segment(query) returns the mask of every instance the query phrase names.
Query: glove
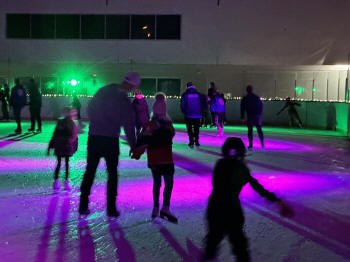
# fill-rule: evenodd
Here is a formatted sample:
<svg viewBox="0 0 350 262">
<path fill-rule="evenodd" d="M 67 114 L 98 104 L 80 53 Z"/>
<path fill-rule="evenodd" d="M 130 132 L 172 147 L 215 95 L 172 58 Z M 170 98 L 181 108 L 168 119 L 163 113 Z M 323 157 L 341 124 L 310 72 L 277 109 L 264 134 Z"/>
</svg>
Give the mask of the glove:
<svg viewBox="0 0 350 262">
<path fill-rule="evenodd" d="M 131 158 L 134 159 L 139 160 L 142 155 L 145 151 L 146 147 L 145 146 L 141 146 L 139 147 L 138 147 L 132 150 L 131 153 Z"/>
</svg>

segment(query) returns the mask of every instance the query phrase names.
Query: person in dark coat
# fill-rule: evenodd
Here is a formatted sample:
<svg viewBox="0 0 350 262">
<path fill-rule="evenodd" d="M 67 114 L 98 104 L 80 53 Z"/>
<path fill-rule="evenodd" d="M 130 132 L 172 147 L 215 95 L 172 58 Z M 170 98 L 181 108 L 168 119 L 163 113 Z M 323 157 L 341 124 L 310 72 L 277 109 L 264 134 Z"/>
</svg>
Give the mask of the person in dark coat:
<svg viewBox="0 0 350 262">
<path fill-rule="evenodd" d="M 27 105 L 27 96 L 25 88 L 20 84 L 20 81 L 17 77 L 15 80 L 15 86 L 12 88 L 9 103 L 10 105 L 13 109 L 14 116 L 17 126 L 17 127 L 14 132 L 17 134 L 21 134 L 22 133 L 21 122 L 21 111 L 24 106 Z"/>
<path fill-rule="evenodd" d="M 261 146 L 264 147 L 264 135 L 262 129 L 262 120 L 263 104 L 259 96 L 253 93 L 253 88 L 250 84 L 246 88 L 247 94 L 241 101 L 241 106 L 240 104 L 241 112 L 241 120 L 245 122 L 245 113 L 247 117 L 246 122 L 248 130 L 248 138 L 249 142 L 248 149 L 253 149 L 253 128 L 255 125 L 260 140 Z"/>
<path fill-rule="evenodd" d="M 249 183 L 256 192 L 266 199 L 279 205 L 281 216 L 291 217 L 293 213 L 292 209 L 281 199 L 274 194 L 265 189 L 251 174 L 249 169 L 245 163 L 244 158 L 246 151 L 245 147 L 241 138 L 233 137 L 227 138 L 222 147 L 222 153 L 223 157 L 217 161 L 213 172 L 212 183 L 212 191 L 207 205 L 206 216 L 208 232 L 205 238 L 205 252 L 203 261 L 215 259 L 220 242 L 227 236 L 231 245 L 232 252 L 236 257 L 236 261 L 245 262 L 250 261 L 248 241 L 243 230 L 245 220 L 239 196 L 243 186 Z"/>
<path fill-rule="evenodd" d="M 34 131 L 35 129 L 35 122 L 37 122 L 37 132 L 41 132 L 42 130 L 41 112 L 42 100 L 42 95 L 38 85 L 36 84 L 34 79 L 32 77 L 29 82 L 28 90 L 29 92 L 29 107 L 30 111 L 31 127 L 27 130 L 30 131 Z"/>
<path fill-rule="evenodd" d="M 81 108 L 81 103 L 77 94 L 75 90 L 72 95 L 72 100 L 71 105 L 76 109 L 77 113 L 77 119 L 80 123 L 81 119 L 81 112 L 80 114 Z"/>
<path fill-rule="evenodd" d="M 181 95 L 180 106 L 181 110 L 184 115 L 189 141 L 188 146 L 192 148 L 195 145 L 200 147 L 199 138 L 199 134 L 200 122 L 204 112 L 207 107 L 207 101 L 205 95 L 197 91 L 196 87 L 191 83 L 193 82 L 188 82 L 186 91 Z"/>
<path fill-rule="evenodd" d="M 295 101 L 291 101 L 290 97 L 287 97 L 286 100 L 285 104 L 281 109 L 276 115 L 278 115 L 284 111 L 286 109 L 287 109 L 289 118 L 289 125 L 292 126 L 297 125 L 301 128 L 303 127 L 302 122 L 296 109 L 296 106 L 301 106 L 300 103 L 299 103 Z"/>
<path fill-rule="evenodd" d="M 121 84 L 110 84 L 99 89 L 90 101 L 88 105 L 89 128 L 87 152 L 87 163 L 86 168 L 80 188 L 81 194 L 80 193 L 79 215 L 87 215 L 91 212 L 88 207 L 89 203 L 89 198 L 98 165 L 101 158 L 105 159 L 108 174 L 107 187 L 107 216 L 112 217 L 118 217 L 120 213 L 116 206 L 116 202 L 118 181 L 119 143 L 121 127 L 123 127 L 129 145 L 131 149 L 130 154 L 134 148 L 136 143 L 135 128 L 135 118 L 130 99 L 128 97 L 128 92 L 134 92 L 141 83 L 141 76 L 136 72 L 128 72 L 125 76 Z"/>
<path fill-rule="evenodd" d="M 5 83 L 3 87 L 3 88 L 0 89 L 0 100 L 2 104 L 2 116 L 3 116 L 2 120 L 6 120 L 7 121 L 10 119 L 9 114 L 9 108 L 10 90 L 8 84 Z"/>
<path fill-rule="evenodd" d="M 69 158 L 77 151 L 78 147 L 78 130 L 73 120 L 73 116 L 76 114 L 74 108 L 69 107 L 65 107 L 63 111 L 63 118 L 59 119 L 57 123 L 52 137 L 49 143 L 47 154 L 49 155 L 51 149 L 54 149 L 54 153 L 57 158 L 57 164 L 54 173 L 54 179 L 53 188 L 57 191 L 60 187 L 59 177 L 59 173 L 61 166 L 61 161 L 63 157 L 65 160 L 65 189 L 70 191 L 69 176 Z"/>
<path fill-rule="evenodd" d="M 146 98 L 144 96 L 140 90 L 137 90 L 135 96 L 135 97 L 132 103 L 135 112 L 136 128 L 136 134 L 137 136 L 141 134 L 141 133 L 145 128 L 148 123 L 149 119 L 149 109 Z"/>
<path fill-rule="evenodd" d="M 208 95 L 207 93 L 208 98 L 209 112 L 210 110 L 211 118 L 211 122 L 210 127 L 212 127 L 216 126 L 215 117 L 215 113 L 212 106 L 215 101 L 214 102 L 214 98 L 217 92 L 217 88 L 214 82 L 210 82 L 208 90 Z"/>
</svg>

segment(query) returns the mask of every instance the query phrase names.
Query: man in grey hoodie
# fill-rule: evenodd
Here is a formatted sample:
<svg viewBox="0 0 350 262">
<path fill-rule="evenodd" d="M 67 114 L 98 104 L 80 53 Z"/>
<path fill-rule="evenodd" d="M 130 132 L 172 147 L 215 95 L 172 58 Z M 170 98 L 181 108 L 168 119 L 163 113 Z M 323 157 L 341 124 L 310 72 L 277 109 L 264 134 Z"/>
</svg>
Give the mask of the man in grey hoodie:
<svg viewBox="0 0 350 262">
<path fill-rule="evenodd" d="M 105 158 L 108 173 L 107 192 L 107 215 L 110 217 L 118 217 L 120 214 L 116 207 L 116 200 L 118 180 L 117 170 L 119 157 L 119 139 L 121 127 L 124 129 L 129 146 L 132 150 L 136 144 L 135 129 L 135 118 L 133 109 L 127 93 L 136 90 L 141 83 L 141 79 L 138 73 L 134 72 L 128 72 L 121 84 L 112 84 L 102 87 L 94 96 L 88 105 L 89 129 L 87 151 L 87 164 L 86 168 L 80 189 L 81 190 L 79 212 L 82 215 L 87 215 L 91 212 L 88 208 L 89 201 L 89 197 L 91 189 L 100 158 Z"/>
</svg>

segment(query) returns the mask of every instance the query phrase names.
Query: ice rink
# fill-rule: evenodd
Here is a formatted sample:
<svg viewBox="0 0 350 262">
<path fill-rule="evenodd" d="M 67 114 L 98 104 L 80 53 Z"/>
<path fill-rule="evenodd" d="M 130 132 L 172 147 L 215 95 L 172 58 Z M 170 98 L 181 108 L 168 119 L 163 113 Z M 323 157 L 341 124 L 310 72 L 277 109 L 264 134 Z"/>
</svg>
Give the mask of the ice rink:
<svg viewBox="0 0 350 262">
<path fill-rule="evenodd" d="M 117 205 L 122 215 L 116 219 L 109 219 L 106 215 L 106 180 L 105 163 L 101 160 L 91 196 L 90 208 L 92 212 L 85 220 L 78 217 L 79 188 L 85 168 L 87 132 L 79 135 L 79 150 L 71 159 L 70 176 L 73 189 L 69 191 L 61 190 L 55 193 L 52 188 L 55 157 L 46 155 L 46 150 L 54 128 L 54 122 L 44 122 L 42 134 L 25 133 L 18 136 L 9 136 L 15 128 L 15 122 L 2 122 L 0 129 L 0 261 L 81 261 L 139 261 L 143 262 L 198 261 L 201 255 L 206 228 L 204 217 L 206 206 L 211 189 L 211 173 L 216 160 L 220 157 L 220 148 L 227 136 L 239 136 L 247 143 L 246 126 L 226 126 L 224 137 L 216 137 L 215 129 L 201 129 L 200 148 L 190 149 L 187 145 L 187 135 L 182 124 L 175 125 L 177 131 L 174 141 L 175 178 L 171 206 L 171 211 L 179 217 L 179 224 L 172 224 L 159 218 L 151 221 L 150 216 L 152 208 L 152 177 L 144 154 L 139 161 L 128 157 L 129 148 L 124 140 L 120 140 L 121 150 L 119 166 L 119 183 Z M 327 261 L 336 262 L 350 261 L 350 141 L 333 131 L 265 127 L 265 148 L 261 149 L 256 139 L 254 149 L 246 159 L 254 177 L 268 189 L 284 199 L 293 207 L 295 214 L 294 218 L 282 218 L 274 205 L 264 200 L 247 185 L 242 192 L 241 197 L 246 217 L 245 229 L 250 245 L 252 261 L 261 262 Z M 222 243 L 217 261 L 234 261 L 227 238 Z M 29 129 L 29 122 L 23 122 L 23 130 Z M 60 175 L 63 186 L 64 163 Z"/>
</svg>

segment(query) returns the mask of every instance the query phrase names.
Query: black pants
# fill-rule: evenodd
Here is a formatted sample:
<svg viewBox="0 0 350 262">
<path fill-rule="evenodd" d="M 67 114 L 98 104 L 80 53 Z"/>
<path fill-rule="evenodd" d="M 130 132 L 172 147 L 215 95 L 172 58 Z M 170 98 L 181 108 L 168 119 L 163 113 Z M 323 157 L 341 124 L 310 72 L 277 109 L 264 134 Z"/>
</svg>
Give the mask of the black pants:
<svg viewBox="0 0 350 262">
<path fill-rule="evenodd" d="M 80 201 L 80 210 L 86 210 L 88 207 L 89 197 L 99 162 L 102 157 L 105 159 L 107 168 L 108 175 L 107 188 L 107 210 L 112 212 L 115 210 L 118 181 L 118 175 L 117 171 L 119 156 L 119 138 L 114 138 L 99 136 L 89 135 L 88 139 L 87 154 L 87 164 L 80 189 L 81 190 Z"/>
<path fill-rule="evenodd" d="M 199 136 L 200 122 L 200 118 L 185 118 L 185 121 L 188 135 L 189 139 L 189 144 L 199 143 Z"/>
<path fill-rule="evenodd" d="M 208 224 L 208 233 L 205 239 L 205 259 L 214 259 L 216 256 L 218 247 L 221 241 L 227 236 L 231 245 L 232 252 L 236 257 L 236 261 L 245 262 L 250 261 L 250 256 L 249 252 L 248 241 L 245 235 L 243 230 L 244 222 L 244 216 L 242 211 L 240 207 L 238 206 L 232 210 L 228 207 L 220 207 L 220 205 L 212 206 L 209 204 L 207 216 Z"/>
<path fill-rule="evenodd" d="M 21 131 L 22 130 L 21 127 L 21 111 L 23 107 L 19 106 L 14 106 L 13 109 L 14 116 L 17 126 L 17 130 Z"/>
<path fill-rule="evenodd" d="M 41 129 L 41 124 L 42 126 L 41 117 L 41 107 L 39 106 L 30 106 L 30 113 L 31 125 L 31 129 L 35 129 L 35 122 L 37 122 L 38 128 L 40 131 Z"/>
<path fill-rule="evenodd" d="M 61 161 L 62 157 L 66 158 L 65 159 L 65 180 L 68 180 L 69 172 L 69 156 L 61 156 L 57 156 L 57 163 L 54 174 L 54 178 L 55 180 L 58 179 L 59 175 L 59 173 L 61 166 Z"/>
<path fill-rule="evenodd" d="M 3 119 L 5 120 L 9 120 L 9 112 L 8 105 L 7 101 L 2 101 L 2 109 Z"/>
<path fill-rule="evenodd" d="M 164 164 L 160 165 L 154 165 L 150 167 L 152 172 L 153 180 L 153 195 L 154 207 L 159 207 L 159 199 L 161 183 L 161 178 L 163 175 L 164 179 L 164 185 L 165 183 L 163 194 L 163 206 L 167 206 L 168 207 L 170 206 L 170 202 L 173 186 L 174 168 L 174 164 Z"/>
<path fill-rule="evenodd" d="M 261 145 L 264 146 L 264 135 L 262 129 L 262 121 L 261 116 L 250 116 L 252 117 L 248 117 L 247 122 L 248 133 L 249 147 L 253 147 L 253 128 L 255 125 L 260 141 Z"/>
</svg>

